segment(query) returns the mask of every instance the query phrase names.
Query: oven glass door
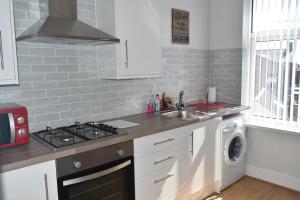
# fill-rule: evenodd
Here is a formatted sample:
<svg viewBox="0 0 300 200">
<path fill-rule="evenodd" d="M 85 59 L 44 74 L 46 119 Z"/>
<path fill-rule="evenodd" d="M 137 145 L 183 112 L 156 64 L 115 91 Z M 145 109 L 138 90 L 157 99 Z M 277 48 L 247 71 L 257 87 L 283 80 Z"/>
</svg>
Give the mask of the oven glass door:
<svg viewBox="0 0 300 200">
<path fill-rule="evenodd" d="M 15 142 L 15 128 L 13 118 L 13 114 L 11 113 L 7 113 L 3 114 L 0 114 L 0 146 L 3 145 L 10 144 Z"/>
<path fill-rule="evenodd" d="M 81 172 L 65 176 L 58 179 L 59 195 L 59 200 L 134 200 L 134 181 L 133 158 L 124 160 L 120 160 L 116 162 L 108 164 Z"/>
</svg>

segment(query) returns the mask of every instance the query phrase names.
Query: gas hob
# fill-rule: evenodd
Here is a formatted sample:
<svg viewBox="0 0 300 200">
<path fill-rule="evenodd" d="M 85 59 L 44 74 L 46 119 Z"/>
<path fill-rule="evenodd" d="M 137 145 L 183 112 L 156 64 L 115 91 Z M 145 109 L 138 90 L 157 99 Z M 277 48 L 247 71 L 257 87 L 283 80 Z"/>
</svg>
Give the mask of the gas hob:
<svg viewBox="0 0 300 200">
<path fill-rule="evenodd" d="M 87 141 L 94 140 L 111 136 L 118 135 L 120 134 L 119 130 L 115 127 L 111 126 L 98 122 L 91 122 L 83 123 L 75 122 L 75 124 L 70 126 L 61 127 L 53 129 L 47 126 L 45 130 L 38 131 L 33 133 L 33 137 L 34 136 L 50 145 L 55 148 L 59 148 L 80 143 Z"/>
</svg>

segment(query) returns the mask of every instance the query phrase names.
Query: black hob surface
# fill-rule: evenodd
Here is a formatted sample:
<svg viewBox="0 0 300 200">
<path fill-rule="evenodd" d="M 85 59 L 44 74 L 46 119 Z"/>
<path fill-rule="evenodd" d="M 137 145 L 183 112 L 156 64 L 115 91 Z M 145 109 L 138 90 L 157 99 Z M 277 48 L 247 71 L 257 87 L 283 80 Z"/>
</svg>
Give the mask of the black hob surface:
<svg viewBox="0 0 300 200">
<path fill-rule="evenodd" d="M 97 122 L 90 122 L 82 124 L 78 122 L 77 121 L 74 125 L 52 129 L 52 128 L 48 127 L 44 130 L 38 131 L 33 133 L 33 135 L 40 139 L 56 148 L 67 146 L 83 142 L 97 139 L 111 136 L 120 134 L 118 133 L 118 128 Z"/>
</svg>

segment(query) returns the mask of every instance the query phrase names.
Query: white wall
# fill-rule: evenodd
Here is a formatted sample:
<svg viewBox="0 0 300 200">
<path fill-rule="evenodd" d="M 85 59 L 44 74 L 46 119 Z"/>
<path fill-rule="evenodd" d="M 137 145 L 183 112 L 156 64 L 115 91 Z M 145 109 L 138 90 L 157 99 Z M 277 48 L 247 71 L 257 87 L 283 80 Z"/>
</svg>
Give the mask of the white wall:
<svg viewBox="0 0 300 200">
<path fill-rule="evenodd" d="M 300 190 L 300 161 L 299 157 L 300 149 L 300 136 L 296 135 L 288 134 L 281 131 L 273 131 L 265 129 L 249 128 L 247 130 L 248 151 L 247 152 L 247 174 L 270 182 L 297 190 Z"/>
<path fill-rule="evenodd" d="M 167 47 L 171 46 L 175 46 L 183 48 L 191 48 L 207 50 L 208 48 L 208 0 L 165 0 L 161 1 L 161 12 L 161 34 L 162 46 Z M 173 8 L 185 10 L 190 12 L 190 45 L 184 45 L 172 44 L 171 39 L 171 9 Z"/>
<path fill-rule="evenodd" d="M 209 0 L 209 49 L 213 50 L 216 49 L 242 48 L 242 24 L 243 16 L 242 18 L 243 12 L 243 0 Z"/>
</svg>

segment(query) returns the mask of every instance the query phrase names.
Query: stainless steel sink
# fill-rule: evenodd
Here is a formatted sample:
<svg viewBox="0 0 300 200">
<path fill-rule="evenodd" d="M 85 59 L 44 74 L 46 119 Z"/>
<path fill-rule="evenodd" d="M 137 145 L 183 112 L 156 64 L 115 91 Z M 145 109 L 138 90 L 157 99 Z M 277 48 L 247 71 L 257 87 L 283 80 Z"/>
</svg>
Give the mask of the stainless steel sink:
<svg viewBox="0 0 300 200">
<path fill-rule="evenodd" d="M 198 118 L 199 119 L 208 118 L 209 116 L 201 112 L 195 111 L 182 111 L 174 110 L 176 111 L 171 111 L 163 113 L 161 114 L 164 116 L 185 120 L 190 120 Z"/>
<path fill-rule="evenodd" d="M 174 110 L 176 111 L 165 112 L 167 113 L 162 113 L 163 116 L 167 116 L 168 117 L 181 119 L 186 120 L 194 119 L 195 117 L 193 113 L 188 111 L 182 111 Z"/>
</svg>

